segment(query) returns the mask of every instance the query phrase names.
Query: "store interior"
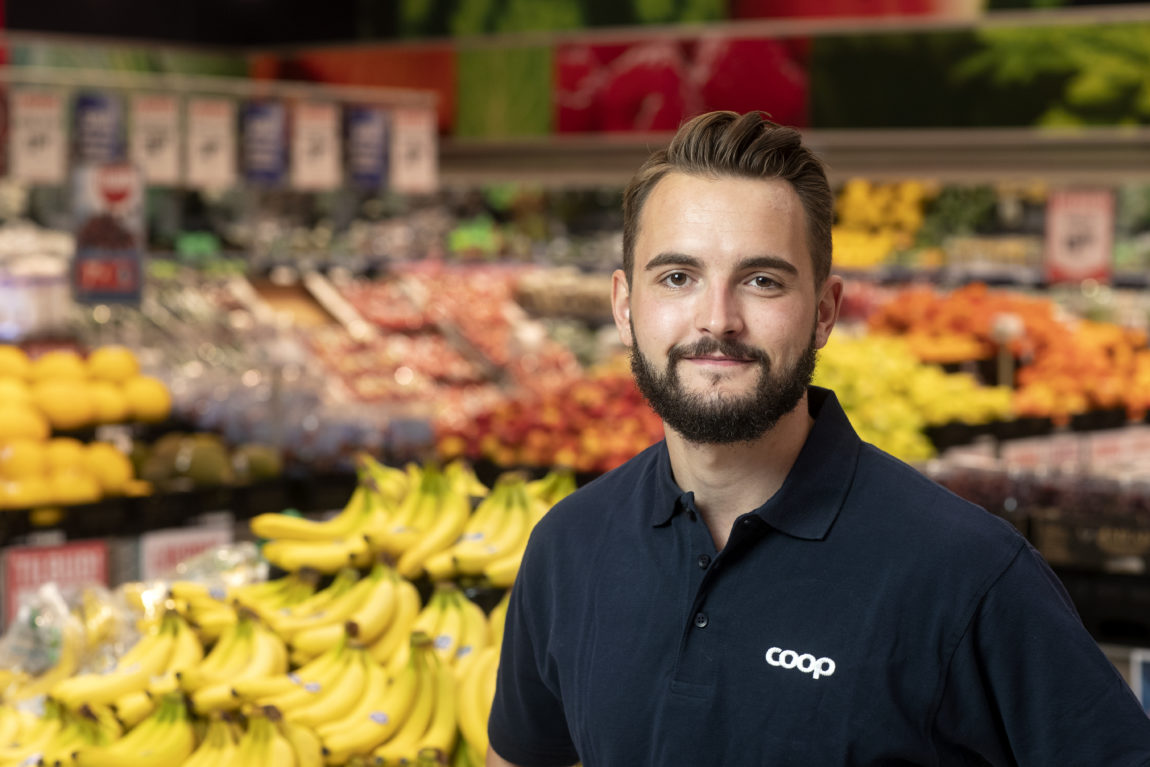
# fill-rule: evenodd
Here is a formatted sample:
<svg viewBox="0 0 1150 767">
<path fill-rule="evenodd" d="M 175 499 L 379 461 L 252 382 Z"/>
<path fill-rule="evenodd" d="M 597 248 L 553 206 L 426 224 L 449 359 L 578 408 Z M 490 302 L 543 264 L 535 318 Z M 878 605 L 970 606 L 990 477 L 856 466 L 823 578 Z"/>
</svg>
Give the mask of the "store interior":
<svg viewBox="0 0 1150 767">
<path fill-rule="evenodd" d="M 34 753 L 126 741 L 151 716 L 180 723 L 164 758 L 177 765 L 202 749 L 204 764 L 261 727 L 337 751 L 330 764 L 480 764 L 506 598 L 531 527 L 553 502 L 661 440 L 664 428 L 638 392 L 611 316 L 611 272 L 621 265 L 622 191 L 633 172 L 687 118 L 708 110 L 760 111 L 799 130 L 824 161 L 835 196 L 834 271 L 846 280 L 842 319 L 819 359 L 814 383 L 834 390 L 860 436 L 1018 528 L 1061 578 L 1087 629 L 1150 708 L 1150 512 L 1150 3 L 1058 0 L 634 0 L 453 0 L 308 4 L 295 13 L 269 0 L 218 0 L 179 7 L 129 0 L 102 4 L 7 0 L 0 23 L 0 574 L 0 734 Z M 347 619 L 357 622 L 360 675 L 328 663 L 346 701 L 366 700 L 375 676 L 442 663 L 459 679 L 458 726 L 352 737 L 333 724 L 359 710 L 349 701 L 334 716 L 292 698 L 288 672 L 325 667 L 328 646 L 347 644 Z M 268 713 L 244 730 L 219 712 L 250 712 L 272 700 L 300 708 L 312 740 Z M 169 643 L 128 656 L 149 670 L 131 675 L 122 658 L 154 635 Z M 435 676 L 410 682 L 432 696 Z"/>
</svg>

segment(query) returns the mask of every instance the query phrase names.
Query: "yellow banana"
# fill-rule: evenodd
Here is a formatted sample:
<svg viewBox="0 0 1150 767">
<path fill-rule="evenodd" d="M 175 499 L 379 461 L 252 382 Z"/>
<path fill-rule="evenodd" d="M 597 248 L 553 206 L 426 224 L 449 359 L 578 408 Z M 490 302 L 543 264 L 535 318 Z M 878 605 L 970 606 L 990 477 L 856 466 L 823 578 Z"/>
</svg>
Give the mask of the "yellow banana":
<svg viewBox="0 0 1150 767">
<path fill-rule="evenodd" d="M 419 473 L 418 482 L 414 483 L 389 520 L 389 524 L 379 541 L 373 541 L 373 547 L 397 558 L 414 546 L 421 536 L 433 524 L 439 502 L 439 495 L 435 489 L 441 478 L 441 472 L 433 465 L 427 465 Z"/>
<path fill-rule="evenodd" d="M 184 763 L 180 767 L 216 767 L 230 761 L 237 747 L 231 726 L 222 716 L 214 715 L 209 720 L 200 744 Z"/>
<path fill-rule="evenodd" d="M 485 698 L 485 676 L 493 668 L 497 669 L 499 650 L 494 647 L 487 647 L 479 651 L 475 661 L 468 666 L 463 677 L 458 682 L 457 711 L 459 727 L 464 739 L 480 753 L 485 754 L 488 746 L 487 731 L 487 724 L 492 701 Z"/>
<path fill-rule="evenodd" d="M 0 746 L 16 741 L 20 734 L 23 722 L 16 708 L 7 704 L 0 704 Z"/>
<path fill-rule="evenodd" d="M 521 564 L 528 542 L 527 537 L 525 537 L 508 553 L 490 562 L 484 567 L 482 572 L 490 585 L 503 588 L 508 588 L 513 584 Z"/>
<path fill-rule="evenodd" d="M 457 721 L 456 679 L 451 668 L 445 664 L 440 664 L 433 669 L 434 689 L 427 691 L 434 695 L 435 702 L 431 721 L 427 729 L 416 744 L 416 755 L 422 758 L 429 757 L 435 763 L 445 763 L 455 746 L 458 732 Z"/>
<path fill-rule="evenodd" d="M 423 660 L 418 664 L 419 674 L 419 688 L 408 716 L 393 736 L 372 751 L 373 756 L 386 765 L 414 762 L 417 757 L 420 740 L 428 730 L 433 717 L 436 700 L 435 696 L 437 676 L 434 672 L 440 665 L 434 658 L 430 658 L 412 648 Z"/>
<path fill-rule="evenodd" d="M 205 685 L 194 692 L 191 699 L 195 712 L 201 714 L 217 711 L 233 710 L 239 707 L 241 702 L 232 692 L 233 686 L 247 679 L 264 678 L 286 674 L 288 662 L 286 649 L 281 639 L 269 630 L 258 625 L 253 628 L 252 647 L 248 661 L 234 678 L 222 680 Z"/>
<path fill-rule="evenodd" d="M 430 646 L 430 639 L 424 634 L 418 634 L 411 637 L 412 651 L 408 653 L 408 661 L 385 690 L 375 690 L 375 701 L 370 713 L 356 721 L 349 720 L 338 728 L 330 727 L 323 730 L 321 737 L 324 748 L 324 762 L 329 765 L 343 765 L 354 755 L 366 755 L 381 744 L 392 738 L 413 711 L 420 689 L 421 678 Z"/>
<path fill-rule="evenodd" d="M 355 566 L 357 562 L 362 562 L 364 557 L 370 558 L 371 552 L 363 535 L 354 534 L 345 538 L 319 541 L 305 541 L 281 539 L 269 541 L 262 547 L 262 554 L 267 561 L 287 571 L 294 571 L 307 567 L 326 574 L 332 574 L 349 565 Z"/>
<path fill-rule="evenodd" d="M 359 484 L 343 509 L 330 519 L 322 521 L 317 521 L 281 513 L 266 513 L 257 515 L 250 520 L 250 527 L 253 534 L 261 538 L 309 541 L 336 540 L 352 535 L 362 523 L 367 489 L 364 484 Z"/>
<path fill-rule="evenodd" d="M 275 725 L 270 721 L 265 711 L 257 710 L 249 716 L 247 730 L 240 739 L 236 749 L 230 761 L 218 767 L 278 767 L 272 760 L 272 736 Z"/>
<path fill-rule="evenodd" d="M 118 698 L 109 705 L 123 726 L 130 729 L 134 727 L 152 713 L 157 708 L 157 699 L 147 690 L 137 690 L 126 694 Z"/>
<path fill-rule="evenodd" d="M 462 533 L 471 512 L 471 504 L 468 496 L 454 488 L 445 476 L 432 474 L 432 492 L 436 500 L 434 518 L 413 544 L 399 556 L 396 568 L 401 575 L 408 578 L 416 578 L 424 572 L 424 563 L 431 556 L 445 550 L 454 544 Z"/>
<path fill-rule="evenodd" d="M 483 531 L 481 536 L 461 541 L 452 550 L 458 572 L 471 575 L 480 575 L 487 564 L 511 552 L 529 532 L 528 510 L 525 503 L 524 482 L 521 477 L 509 483 L 504 503 L 496 508 L 499 512 L 491 522 L 491 527 Z"/>
<path fill-rule="evenodd" d="M 270 677 L 241 680 L 233 686 L 233 695 L 248 702 L 264 703 L 298 690 L 308 683 L 327 678 L 327 674 L 340 663 L 347 648 L 348 640 L 346 635 L 339 641 L 318 657 L 291 673 Z"/>
<path fill-rule="evenodd" d="M 130 692 L 144 689 L 152 677 L 161 674 L 167 667 L 173 649 L 177 631 L 176 616 L 170 613 L 164 619 L 156 637 L 144 637 L 137 645 L 148 641 L 148 650 L 146 654 L 129 652 L 120 660 L 112 671 L 104 674 L 91 673 L 78 675 L 58 682 L 52 689 L 50 694 L 70 708 L 76 709 L 83 704 L 108 704 Z"/>
<path fill-rule="evenodd" d="M 272 705 L 285 714 L 307 705 L 316 700 L 320 694 L 326 692 L 353 660 L 358 648 L 351 646 L 350 642 L 344 641 L 333 647 L 331 651 L 317 659 L 314 669 L 306 676 L 298 675 L 302 683 L 289 691 L 259 698 L 254 702 L 261 706 Z M 324 663 L 319 663 L 319 659 L 325 659 Z"/>
<path fill-rule="evenodd" d="M 195 745 L 195 737 L 192 724 L 182 697 L 179 693 L 173 693 L 164 697 L 155 713 L 121 739 L 109 745 L 79 749 L 75 755 L 75 764 L 79 767 L 148 767 L 156 765 L 175 765 L 183 763 L 192 752 Z M 153 727 L 146 726 L 153 721 Z"/>
<path fill-rule="evenodd" d="M 278 621 L 275 627 L 276 632 L 290 644 L 294 643 L 294 637 L 302 630 L 328 625 L 342 626 L 365 601 L 377 582 L 371 575 L 359 580 L 340 595 L 327 604 L 323 609 L 309 615 L 301 616 L 287 616 Z"/>
<path fill-rule="evenodd" d="M 280 732 L 291 746 L 297 767 L 322 767 L 323 763 L 322 750 L 322 745 L 316 733 L 308 727 L 283 720 L 282 716 L 277 725 Z"/>
<path fill-rule="evenodd" d="M 411 471 L 385 465 L 380 463 L 371 456 L 365 453 L 357 455 L 357 470 L 360 480 L 376 490 L 388 502 L 392 504 L 398 504 L 412 486 L 411 478 L 416 475 Z"/>
<path fill-rule="evenodd" d="M 283 608 L 265 617 L 269 625 L 275 630 L 282 633 L 295 619 L 306 618 L 326 608 L 330 603 L 350 589 L 360 578 L 360 574 L 358 570 L 348 567 L 337 572 L 329 585 L 311 596 L 292 606 Z"/>
<path fill-rule="evenodd" d="M 413 627 L 421 608 L 421 597 L 415 585 L 405 579 L 399 579 L 396 585 L 396 606 L 391 622 L 385 631 L 368 649 L 373 658 L 381 664 L 389 663 L 400 647 L 408 644 Z"/>
<path fill-rule="evenodd" d="M 59 637 L 59 648 L 56 663 L 46 671 L 21 683 L 14 684 L 5 692 L 4 697 L 8 702 L 17 702 L 46 694 L 63 681 L 73 676 L 79 667 L 84 647 L 84 640 L 81 626 L 76 619 L 69 617 L 60 628 Z"/>
<path fill-rule="evenodd" d="M 444 473 L 455 490 L 465 496 L 483 498 L 489 494 L 489 488 L 480 481 L 475 473 L 474 468 L 467 462 L 461 459 L 453 459 L 444 468 Z"/>
<path fill-rule="evenodd" d="M 176 673 L 181 688 L 188 693 L 193 693 L 206 685 L 234 678 L 248 664 L 253 649 L 254 619 L 250 614 L 244 614 L 235 625 L 225 630 L 217 643 L 199 665 L 182 670 Z"/>
<path fill-rule="evenodd" d="M 285 717 L 290 721 L 314 728 L 321 723 L 340 719 L 353 709 L 365 691 L 367 654 L 362 648 L 357 647 L 350 649 L 351 657 L 344 671 L 320 694 L 315 699 L 304 706 L 284 712 Z"/>
<path fill-rule="evenodd" d="M 367 718 L 378 706 L 379 702 L 386 693 L 390 683 L 386 669 L 380 664 L 369 658 L 365 665 L 364 674 L 365 678 L 364 687 L 364 693 L 356 704 L 340 718 L 323 722 L 315 726 L 315 733 L 321 737 L 333 733 L 338 732 Z"/>
<path fill-rule="evenodd" d="M 278 726 L 282 719 L 281 715 L 274 709 L 270 709 L 264 712 L 272 726 L 267 737 L 270 741 L 269 747 L 269 764 L 278 767 L 298 767 L 298 761 L 295 748 Z"/>
<path fill-rule="evenodd" d="M 393 569 L 379 562 L 363 581 L 368 584 L 359 604 L 345 619 L 357 625 L 357 640 L 365 644 L 374 642 L 386 628 L 395 608 L 396 577 Z M 313 657 L 331 645 L 345 630 L 341 623 L 324 621 L 321 625 L 301 629 L 290 638 L 294 649 Z"/>
<path fill-rule="evenodd" d="M 190 625 L 181 617 L 177 616 L 173 619 L 176 624 L 176 633 L 172 650 L 166 670 L 173 673 L 185 670 L 199 664 L 204 659 L 204 651 L 203 644 Z"/>
<path fill-rule="evenodd" d="M 458 597 L 458 602 L 462 617 L 462 626 L 460 632 L 460 636 L 453 661 L 457 677 L 461 675 L 464 668 L 473 661 L 478 650 L 491 644 L 491 634 L 487 616 L 479 606 L 461 593 Z"/>
<path fill-rule="evenodd" d="M 464 597 L 456 585 L 452 584 L 445 586 L 441 586 L 436 589 L 443 593 L 443 605 L 438 619 L 435 624 L 432 635 L 435 652 L 442 661 L 450 666 L 454 661 L 460 642 L 464 620 L 462 609 L 460 602 Z"/>
</svg>

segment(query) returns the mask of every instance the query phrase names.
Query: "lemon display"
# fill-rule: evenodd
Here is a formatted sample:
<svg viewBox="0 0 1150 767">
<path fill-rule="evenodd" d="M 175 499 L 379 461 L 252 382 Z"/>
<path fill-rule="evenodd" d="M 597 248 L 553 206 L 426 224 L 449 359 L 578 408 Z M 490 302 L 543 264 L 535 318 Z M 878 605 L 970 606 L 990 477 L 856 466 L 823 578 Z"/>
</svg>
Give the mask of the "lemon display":
<svg viewBox="0 0 1150 767">
<path fill-rule="evenodd" d="M 121 423 L 129 418 L 129 410 L 127 400 L 122 388 L 113 383 L 102 380 L 96 380 L 88 384 L 88 394 L 93 410 L 93 417 L 96 423 L 103 424 Z"/>
<path fill-rule="evenodd" d="M 38 476 L 44 474 L 48 466 L 46 453 L 44 444 L 40 441 L 28 439 L 16 439 L 0 444 L 0 476 L 9 479 L 20 479 L 30 476 Z"/>
<path fill-rule="evenodd" d="M 115 383 L 121 383 L 139 375 L 140 370 L 138 361 L 134 353 L 125 346 L 114 345 L 100 347 L 92 351 L 87 358 L 87 365 L 88 375 L 93 379 Z"/>
<path fill-rule="evenodd" d="M 146 376 L 134 376 L 123 383 L 123 391 L 131 414 L 139 420 L 147 422 L 156 422 L 165 420 L 170 415 L 172 402 L 170 393 L 164 383 L 154 377 Z"/>
<path fill-rule="evenodd" d="M 47 502 L 65 505 L 72 505 L 94 503 L 100 500 L 102 493 L 99 482 L 86 472 L 71 470 L 56 471 L 48 477 L 46 481 L 48 492 Z"/>
<path fill-rule="evenodd" d="M 65 379 L 70 380 L 82 380 L 88 377 L 87 368 L 82 358 L 74 351 L 63 349 L 58 349 L 43 353 L 31 362 L 30 378 L 37 381 Z"/>
<path fill-rule="evenodd" d="M 56 437 L 47 441 L 44 446 L 47 468 L 48 473 L 71 468 L 83 464 L 85 453 L 85 444 L 76 439 L 68 437 Z"/>
<path fill-rule="evenodd" d="M 46 418 L 35 408 L 29 404 L 14 402 L 0 401 L 0 442 L 21 438 L 41 440 L 47 439 L 50 433 L 50 425 Z"/>
<path fill-rule="evenodd" d="M 0 374 L 0 402 L 25 402 L 29 401 L 31 397 L 31 392 L 27 384 L 23 379 L 10 375 Z"/>
<path fill-rule="evenodd" d="M 82 380 L 50 379 L 35 384 L 32 391 L 34 402 L 55 430 L 72 430 L 92 424 L 94 411 L 87 384 Z"/>
<path fill-rule="evenodd" d="M 0 345 L 0 376 L 11 377 L 22 379 L 26 379 L 30 376 L 31 368 L 31 362 L 27 355 L 21 348 L 10 345 Z"/>
<path fill-rule="evenodd" d="M 0 502 L 6 508 L 34 508 L 49 503 L 52 493 L 48 480 L 42 476 L 31 476 L 20 479 L 8 480 L 0 482 Z"/>
</svg>

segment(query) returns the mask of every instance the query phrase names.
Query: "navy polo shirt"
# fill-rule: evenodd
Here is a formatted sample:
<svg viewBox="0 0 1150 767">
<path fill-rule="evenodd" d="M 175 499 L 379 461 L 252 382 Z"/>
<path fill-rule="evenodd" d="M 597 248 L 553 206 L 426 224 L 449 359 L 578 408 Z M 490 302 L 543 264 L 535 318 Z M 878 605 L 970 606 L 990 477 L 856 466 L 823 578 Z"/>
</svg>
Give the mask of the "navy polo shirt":
<svg viewBox="0 0 1150 767">
<path fill-rule="evenodd" d="M 938 486 L 913 469 L 858 439 L 832 392 L 811 388 L 808 401 L 816 423 L 783 485 L 765 504 L 739 517 L 725 547 L 717 552 L 706 526 L 673 478 L 665 443 L 659 443 L 555 505 L 533 532 L 510 603 L 489 733 L 495 751 L 514 764 L 536 767 L 582 763 L 587 767 L 734 765 L 1102 765 L 1116 767 L 1150 765 L 1150 723 L 1125 682 L 1086 632 L 1062 586 L 1034 549 L 1006 523 Z"/>
</svg>

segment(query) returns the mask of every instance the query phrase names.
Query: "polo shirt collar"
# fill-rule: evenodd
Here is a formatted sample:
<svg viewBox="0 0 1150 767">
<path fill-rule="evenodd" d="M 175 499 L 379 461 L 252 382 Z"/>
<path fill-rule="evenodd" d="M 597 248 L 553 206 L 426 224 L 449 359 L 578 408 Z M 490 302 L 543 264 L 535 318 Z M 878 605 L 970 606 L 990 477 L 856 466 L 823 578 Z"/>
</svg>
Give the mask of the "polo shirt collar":
<svg viewBox="0 0 1150 767">
<path fill-rule="evenodd" d="M 774 529 L 796 538 L 818 540 L 825 537 L 845 502 L 855 471 L 861 443 L 832 391 L 814 386 L 808 388 L 808 404 L 815 421 L 803 447 L 780 489 L 765 503 L 753 512 Z M 674 481 L 665 440 L 658 445 L 654 465 L 655 479 L 650 521 L 653 526 L 665 524 L 677 511 L 693 509 L 693 493 L 682 491 Z"/>
</svg>

